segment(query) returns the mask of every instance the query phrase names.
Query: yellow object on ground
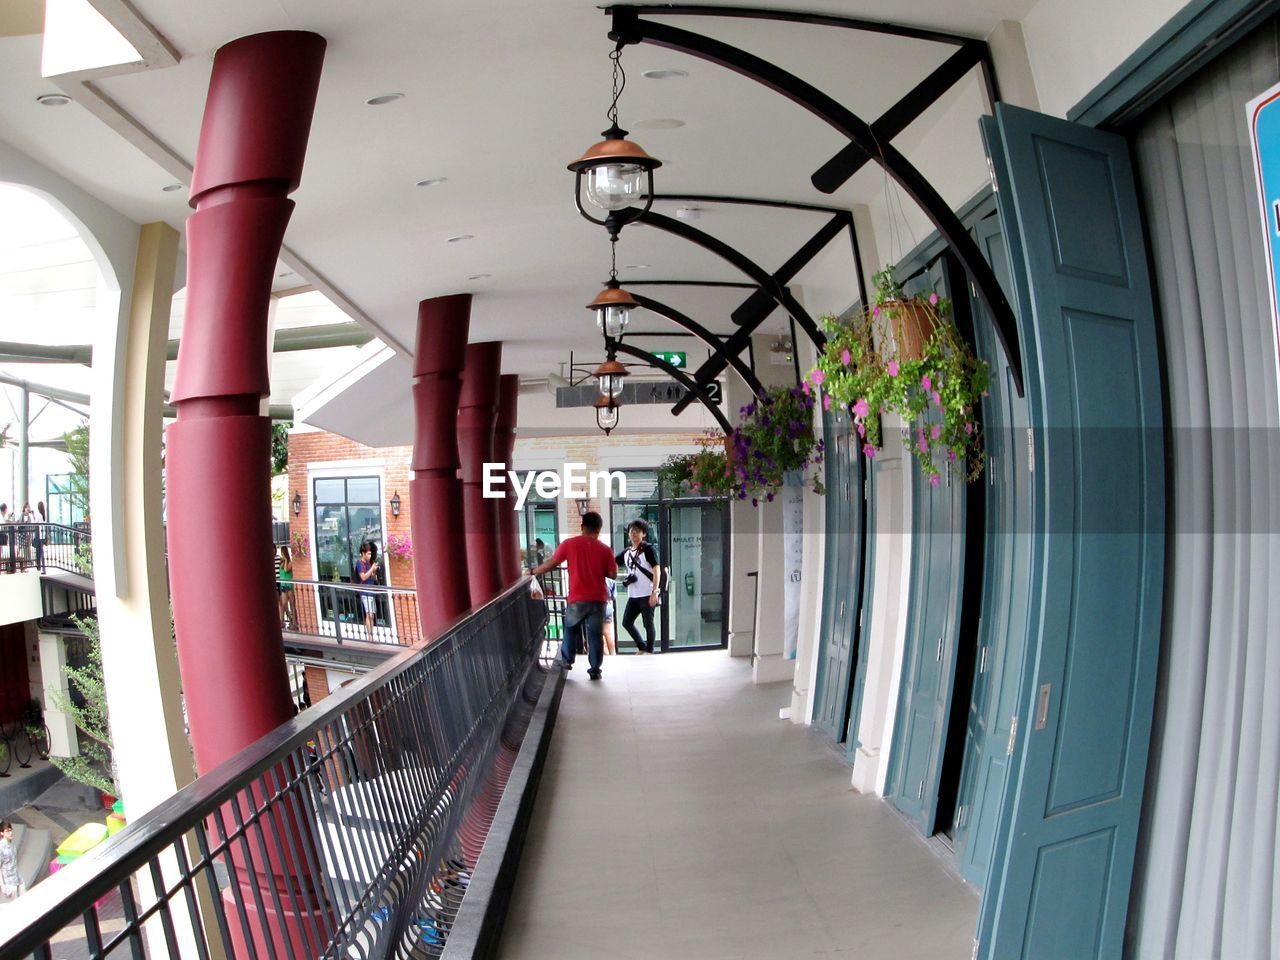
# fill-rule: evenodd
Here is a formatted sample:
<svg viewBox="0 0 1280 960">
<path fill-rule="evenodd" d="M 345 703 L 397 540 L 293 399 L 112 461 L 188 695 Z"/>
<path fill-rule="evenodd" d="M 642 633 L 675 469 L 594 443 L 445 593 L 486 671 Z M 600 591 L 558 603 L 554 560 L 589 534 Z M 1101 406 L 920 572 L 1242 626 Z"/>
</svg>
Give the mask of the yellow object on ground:
<svg viewBox="0 0 1280 960">
<path fill-rule="evenodd" d="M 126 821 L 124 815 L 117 813 L 113 813 L 106 817 L 107 836 L 112 836 L 125 827 Z"/>
<path fill-rule="evenodd" d="M 88 823 L 83 825 L 70 834 L 65 841 L 57 847 L 57 853 L 62 856 L 78 857 L 102 842 L 108 835 L 108 826 L 103 823 Z"/>
</svg>

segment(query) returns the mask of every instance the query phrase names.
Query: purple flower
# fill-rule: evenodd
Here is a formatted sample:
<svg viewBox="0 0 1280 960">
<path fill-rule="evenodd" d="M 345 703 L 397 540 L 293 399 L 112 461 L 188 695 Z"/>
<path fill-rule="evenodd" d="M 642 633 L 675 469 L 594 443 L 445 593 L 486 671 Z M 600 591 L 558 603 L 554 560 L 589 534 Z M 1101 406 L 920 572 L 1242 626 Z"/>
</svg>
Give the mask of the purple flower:
<svg viewBox="0 0 1280 960">
<path fill-rule="evenodd" d="M 862 450 L 865 456 L 869 459 L 875 459 L 877 451 L 876 447 L 869 443 L 864 443 Z"/>
<path fill-rule="evenodd" d="M 931 439 L 935 440 L 939 439 L 942 431 L 941 425 L 934 424 L 931 428 L 930 433 Z"/>
<path fill-rule="evenodd" d="M 933 387 L 930 376 L 926 374 L 921 377 L 921 387 L 926 391 L 932 391 Z"/>
<path fill-rule="evenodd" d="M 766 501 L 771 503 L 774 499 L 774 494 L 771 492 L 766 495 Z"/>
<path fill-rule="evenodd" d="M 880 313 L 880 308 L 877 304 L 876 306 L 874 306 L 872 311 L 872 315 L 878 317 Z"/>
<path fill-rule="evenodd" d="M 940 394 L 937 390 L 933 390 L 931 394 L 931 399 L 934 405 L 941 406 L 940 398 Z"/>
<path fill-rule="evenodd" d="M 869 413 L 869 406 L 865 398 L 859 398 L 851 408 L 853 413 L 859 417 L 866 417 Z"/>
<path fill-rule="evenodd" d="M 810 393 L 811 387 L 809 382 L 810 381 L 806 380 L 802 382 L 802 391 L 807 395 Z"/>
<path fill-rule="evenodd" d="M 917 442 L 917 447 L 921 453 L 927 453 L 929 448 L 929 444 L 927 440 L 922 437 Z"/>
<path fill-rule="evenodd" d="M 814 386 L 820 386 L 826 379 L 824 372 L 820 368 L 814 370 L 811 374 L 811 379 Z"/>
<path fill-rule="evenodd" d="M 935 488 L 939 486 L 941 481 L 939 474 L 935 472 L 930 475 L 929 480 L 930 485 Z"/>
<path fill-rule="evenodd" d="M 897 377 L 900 368 L 897 360 L 890 360 L 887 365 L 887 371 L 891 377 Z"/>
<path fill-rule="evenodd" d="M 936 292 L 930 294 L 928 301 L 931 306 L 937 306 L 939 299 Z"/>
<path fill-rule="evenodd" d="M 856 424 L 856 430 L 860 438 L 861 437 L 865 437 L 866 433 L 866 429 L 863 423 L 860 422 Z"/>
<path fill-rule="evenodd" d="M 846 348 L 841 351 L 840 357 L 841 363 L 847 367 L 851 362 L 851 355 L 849 350 Z"/>
<path fill-rule="evenodd" d="M 971 422 L 965 422 L 964 427 L 965 433 L 968 435 L 972 435 L 974 428 L 974 424 Z"/>
<path fill-rule="evenodd" d="M 948 457 L 947 455 L 948 460 L 954 462 L 956 459 L 956 454 L 954 450 L 948 450 Z"/>
<path fill-rule="evenodd" d="M 831 396 L 828 394 L 823 394 L 823 410 L 830 410 L 831 402 Z"/>
</svg>

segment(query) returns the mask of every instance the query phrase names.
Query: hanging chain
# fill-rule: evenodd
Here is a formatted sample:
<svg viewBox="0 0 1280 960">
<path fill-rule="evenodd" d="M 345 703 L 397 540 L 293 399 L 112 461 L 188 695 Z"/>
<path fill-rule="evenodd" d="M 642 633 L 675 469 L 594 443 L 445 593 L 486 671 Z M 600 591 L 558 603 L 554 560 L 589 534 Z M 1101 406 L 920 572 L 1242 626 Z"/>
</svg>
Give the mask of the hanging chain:
<svg viewBox="0 0 1280 960">
<path fill-rule="evenodd" d="M 609 55 L 613 65 L 612 101 L 606 116 L 612 125 L 617 125 L 617 107 L 620 96 L 625 88 L 626 80 L 625 72 L 620 63 L 623 46 L 619 44 Z"/>
<path fill-rule="evenodd" d="M 610 241 L 611 259 L 611 264 L 610 279 L 616 281 L 617 279 L 616 252 L 616 245 L 618 238 L 618 234 L 613 234 Z"/>
</svg>

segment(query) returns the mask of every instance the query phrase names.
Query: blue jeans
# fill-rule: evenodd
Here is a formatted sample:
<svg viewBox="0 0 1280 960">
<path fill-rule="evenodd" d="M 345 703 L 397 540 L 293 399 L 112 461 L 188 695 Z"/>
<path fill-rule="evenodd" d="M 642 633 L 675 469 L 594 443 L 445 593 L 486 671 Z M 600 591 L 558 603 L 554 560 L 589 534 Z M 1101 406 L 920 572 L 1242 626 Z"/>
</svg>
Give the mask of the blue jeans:
<svg viewBox="0 0 1280 960">
<path fill-rule="evenodd" d="M 567 603 L 564 616 L 564 626 L 560 657 L 567 665 L 572 665 L 575 659 L 577 631 L 580 625 L 585 627 L 587 635 L 588 663 L 590 671 L 595 672 L 600 670 L 603 657 L 602 631 L 605 606 L 604 602 Z"/>
</svg>

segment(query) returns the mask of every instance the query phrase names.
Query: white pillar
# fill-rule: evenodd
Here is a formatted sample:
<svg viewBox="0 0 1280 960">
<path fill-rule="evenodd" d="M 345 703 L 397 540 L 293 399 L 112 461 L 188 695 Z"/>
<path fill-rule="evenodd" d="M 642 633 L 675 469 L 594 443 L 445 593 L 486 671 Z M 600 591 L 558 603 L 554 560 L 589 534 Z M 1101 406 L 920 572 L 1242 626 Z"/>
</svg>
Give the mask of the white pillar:
<svg viewBox="0 0 1280 960">
<path fill-rule="evenodd" d="M 802 532 L 803 548 L 801 572 L 800 615 L 790 719 L 795 723 L 810 723 L 812 711 L 811 692 L 816 681 L 818 654 L 822 647 L 821 640 L 823 593 L 828 587 L 824 582 L 825 556 L 825 525 L 826 497 L 814 492 L 810 483 L 805 485 Z M 802 375 L 807 374 L 817 363 L 817 351 L 812 342 L 805 338 L 795 345 L 800 359 Z M 821 408 L 815 405 L 814 416 L 815 436 L 823 438 L 823 422 Z M 832 585 L 833 589 L 847 589 L 846 585 Z M 812 468 L 806 476 L 812 477 Z"/>
<path fill-rule="evenodd" d="M 758 507 L 759 532 L 757 562 L 757 618 L 754 640 L 753 680 L 758 684 L 788 680 L 794 676 L 795 661 L 784 657 L 785 606 L 784 598 L 785 562 L 784 552 L 783 505 L 779 498 L 771 502 L 761 502 Z"/>
<path fill-rule="evenodd" d="M 1021 24 L 1016 21 L 1000 21 L 987 39 L 998 83 L 1000 97 L 1002 101 L 1036 111 L 1040 110 L 1039 98 Z"/>
<path fill-rule="evenodd" d="M 66 662 L 65 638 L 40 631 L 38 638 L 40 669 L 42 681 L 45 723 L 49 731 L 49 749 L 52 756 L 71 757 L 79 754 L 76 728 L 70 716 L 57 705 L 69 700 L 69 686 L 65 672 Z"/>
</svg>

